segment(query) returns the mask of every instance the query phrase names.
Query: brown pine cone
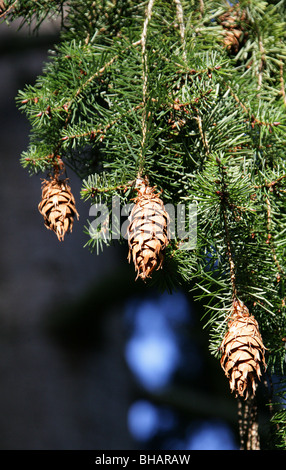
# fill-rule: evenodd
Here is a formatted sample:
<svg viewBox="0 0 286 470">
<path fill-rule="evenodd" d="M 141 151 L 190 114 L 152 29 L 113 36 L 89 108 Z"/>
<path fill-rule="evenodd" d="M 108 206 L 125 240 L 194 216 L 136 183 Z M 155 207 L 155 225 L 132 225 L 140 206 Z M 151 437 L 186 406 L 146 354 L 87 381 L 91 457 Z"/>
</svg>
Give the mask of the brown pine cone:
<svg viewBox="0 0 286 470">
<path fill-rule="evenodd" d="M 232 52 L 232 53 L 237 54 L 241 46 L 242 38 L 246 38 L 248 33 L 244 29 L 245 24 L 246 20 L 246 14 L 245 10 L 241 11 L 240 9 L 234 8 L 230 8 L 228 11 L 221 15 L 218 19 L 219 22 L 223 28 L 223 35 L 224 37 L 223 42 L 226 48 Z"/>
<path fill-rule="evenodd" d="M 53 177 L 49 180 L 44 180 L 42 184 L 42 199 L 38 206 L 40 212 L 44 218 L 44 223 L 47 228 L 54 231 L 60 241 L 64 241 L 64 237 L 67 232 L 72 232 L 74 217 L 80 218 L 76 209 L 75 200 L 70 187 L 67 183 L 67 179 L 61 180 L 56 177 Z"/>
<path fill-rule="evenodd" d="M 264 358 L 265 348 L 259 330 L 258 324 L 254 317 L 249 315 L 247 307 L 240 300 L 234 300 L 232 308 L 232 313 L 228 323 L 228 330 L 225 335 L 220 347 L 222 354 L 221 361 L 221 365 L 226 375 L 229 379 L 230 387 L 231 391 L 240 396 L 246 399 L 255 394 L 257 386 L 257 380 L 260 380 L 262 373 L 262 368 L 266 369 L 265 356 Z"/>
<path fill-rule="evenodd" d="M 164 248 L 169 244 L 168 235 L 168 224 L 169 218 L 168 214 L 165 210 L 163 202 L 153 188 L 149 186 L 146 180 L 138 179 L 137 184 L 138 195 L 135 200 L 135 204 L 129 217 L 130 223 L 128 230 L 128 235 L 129 253 L 128 257 L 129 263 L 132 257 L 137 273 L 137 278 L 140 277 L 144 280 L 150 276 L 155 269 L 161 268 L 164 258 Z"/>
</svg>

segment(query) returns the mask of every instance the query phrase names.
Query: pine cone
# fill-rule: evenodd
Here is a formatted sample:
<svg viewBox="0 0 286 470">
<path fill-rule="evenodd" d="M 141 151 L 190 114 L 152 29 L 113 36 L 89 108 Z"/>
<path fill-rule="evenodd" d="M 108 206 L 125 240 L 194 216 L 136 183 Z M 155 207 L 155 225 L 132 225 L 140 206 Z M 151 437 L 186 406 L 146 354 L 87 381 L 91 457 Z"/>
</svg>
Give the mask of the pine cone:
<svg viewBox="0 0 286 470">
<path fill-rule="evenodd" d="M 130 223 L 128 230 L 128 235 L 129 253 L 128 257 L 129 263 L 132 257 L 137 273 L 137 278 L 140 277 L 144 280 L 152 275 L 153 270 L 161 268 L 164 258 L 164 250 L 168 243 L 168 226 L 169 218 L 168 214 L 165 210 L 163 202 L 155 192 L 155 188 L 151 188 L 148 184 L 146 180 L 138 179 L 137 184 L 138 195 L 135 200 L 135 204 L 129 217 Z"/>
<path fill-rule="evenodd" d="M 42 184 L 42 199 L 38 206 L 39 211 L 44 216 L 44 223 L 47 228 L 54 231 L 60 241 L 64 241 L 64 237 L 67 232 L 72 232 L 72 229 L 75 215 L 79 219 L 79 215 L 75 206 L 75 200 L 70 187 L 67 183 L 67 179 L 61 180 L 56 177 L 52 177 L 49 181 L 45 179 Z"/>
<path fill-rule="evenodd" d="M 242 23 L 245 23 L 246 19 L 246 11 L 235 10 L 231 8 L 231 9 L 219 17 L 219 21 L 224 30 L 224 40 L 223 40 L 225 47 L 233 53 L 237 54 L 241 46 L 241 39 L 245 36 L 247 36 L 247 32 L 243 30 Z"/>
<path fill-rule="evenodd" d="M 254 396 L 257 386 L 257 378 L 259 381 L 262 374 L 261 368 L 266 368 L 264 355 L 265 349 L 259 330 L 258 324 L 254 317 L 249 315 L 247 307 L 238 300 L 234 300 L 232 308 L 232 313 L 228 325 L 228 330 L 221 344 L 220 348 L 222 352 L 221 365 L 226 375 L 229 379 L 231 391 L 246 399 L 250 396 Z"/>
</svg>

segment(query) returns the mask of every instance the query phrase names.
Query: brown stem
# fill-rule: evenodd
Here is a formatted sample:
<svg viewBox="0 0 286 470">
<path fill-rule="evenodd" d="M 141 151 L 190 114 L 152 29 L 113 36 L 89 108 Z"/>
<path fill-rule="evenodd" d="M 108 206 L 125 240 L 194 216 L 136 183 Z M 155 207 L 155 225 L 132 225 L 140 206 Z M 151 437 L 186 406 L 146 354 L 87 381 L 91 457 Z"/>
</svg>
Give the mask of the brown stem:
<svg viewBox="0 0 286 470">
<path fill-rule="evenodd" d="M 242 450 L 260 450 L 260 442 L 258 426 L 258 419 L 257 406 L 256 401 L 254 396 L 245 400 L 238 398 L 238 420 L 239 426 L 240 448 Z"/>
<path fill-rule="evenodd" d="M 199 130 L 203 144 L 203 145 L 205 149 L 207 154 L 209 155 L 210 153 L 210 151 L 207 139 L 203 131 L 202 122 L 202 120 L 198 113 L 197 117 L 194 117 L 195 120 L 197 120 Z"/>
<path fill-rule="evenodd" d="M 280 274 L 284 273 L 283 269 L 280 264 L 278 260 L 273 242 L 271 232 L 271 224 L 272 220 L 271 211 L 271 205 L 270 200 L 268 195 L 266 196 L 267 216 L 267 233 L 268 235 L 266 243 L 268 243 L 272 252 L 273 258 L 278 270 Z"/>
<path fill-rule="evenodd" d="M 228 226 L 228 224 L 225 204 L 223 207 L 223 212 L 224 226 L 225 234 L 227 249 L 227 253 L 229 262 L 230 270 L 230 277 L 232 288 L 232 292 L 233 300 L 237 298 L 236 278 L 235 271 L 235 264 L 233 260 L 232 253 L 230 236 Z"/>
<path fill-rule="evenodd" d="M 139 164 L 139 168 L 138 172 L 140 176 L 143 174 L 144 162 L 144 149 L 146 141 L 147 133 L 147 103 L 148 99 L 147 95 L 148 75 L 148 69 L 146 48 L 147 36 L 148 25 L 151 18 L 153 6 L 155 0 L 149 0 L 149 2 L 146 11 L 140 43 L 142 48 L 142 70 L 143 92 L 143 102 L 142 125 L 142 133 L 141 150 L 141 154 Z"/>
<path fill-rule="evenodd" d="M 4 9 L 4 3 L 3 5 L 1 1 L 0 10 L 0 18 L 3 17 L 9 13 L 9 11 L 10 11 L 15 7 L 18 2 L 18 0 L 15 0 L 5 11 Z M 3 6 L 1 6 L 2 4 Z M 3 7 L 3 11 L 2 9 Z"/>
<path fill-rule="evenodd" d="M 261 58 L 259 67 L 258 82 L 258 89 L 259 91 L 262 85 L 263 73 L 263 72 L 265 60 L 265 52 L 262 41 L 261 37 L 259 37 L 259 49 L 261 54 Z"/>
<path fill-rule="evenodd" d="M 283 99 L 285 107 L 286 105 L 286 98 L 285 87 L 283 73 L 283 61 L 281 61 L 280 66 L 280 80 L 281 88 L 281 92 Z"/>
<path fill-rule="evenodd" d="M 221 201 L 222 207 L 223 220 L 224 224 L 225 239 L 227 247 L 227 253 L 229 262 L 230 272 L 230 277 L 232 288 L 232 294 L 233 300 L 237 299 L 236 277 L 235 270 L 235 264 L 233 259 L 231 241 L 228 224 L 228 220 L 226 210 L 227 201 L 226 200 L 227 197 L 226 192 L 226 185 L 224 181 L 222 181 Z M 223 175 L 223 171 L 222 164 L 221 160 L 217 156 L 217 163 L 221 169 Z"/>
<path fill-rule="evenodd" d="M 267 182 L 262 185 L 255 185 L 254 188 L 257 189 L 264 188 L 262 187 L 272 188 L 276 185 L 286 177 L 286 174 L 285 174 L 275 180 L 270 182 Z M 282 189 L 281 191 L 283 191 Z"/>
<path fill-rule="evenodd" d="M 181 40 L 183 47 L 183 59 L 186 60 L 186 50 L 185 33 L 185 29 L 183 12 L 183 8 L 181 2 L 181 0 L 174 0 L 174 1 L 176 5 L 176 13 L 179 24 Z"/>
</svg>

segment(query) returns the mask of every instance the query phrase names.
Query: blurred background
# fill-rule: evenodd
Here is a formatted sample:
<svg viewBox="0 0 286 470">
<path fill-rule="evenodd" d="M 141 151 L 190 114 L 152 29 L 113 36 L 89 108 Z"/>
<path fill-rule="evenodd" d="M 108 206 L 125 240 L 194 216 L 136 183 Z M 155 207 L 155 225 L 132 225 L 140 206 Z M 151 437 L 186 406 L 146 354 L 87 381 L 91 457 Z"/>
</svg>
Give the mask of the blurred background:
<svg viewBox="0 0 286 470">
<path fill-rule="evenodd" d="M 100 255 L 92 254 L 84 246 L 88 238 L 83 232 L 90 207 L 79 200 L 81 183 L 75 175 L 68 174 L 81 219 L 75 222 L 73 232 L 60 244 L 55 234 L 45 228 L 37 207 L 41 197 L 41 180 L 39 176 L 30 176 L 19 164 L 21 152 L 26 150 L 30 128 L 26 119 L 15 106 L 15 97 L 19 89 L 34 81 L 41 71 L 49 50 L 58 39 L 58 23 L 46 22 L 36 36 L 25 28 L 17 30 L 17 25 L 0 24 L 0 191 L 1 213 L 0 248 L 0 449 L 80 449 L 112 450 L 149 449 L 238 449 L 236 404 L 218 361 L 210 355 L 208 348 L 208 332 L 204 330 L 199 307 L 195 306 L 190 295 L 184 292 L 163 293 L 136 282 L 134 268 L 127 263 L 127 244 L 108 248 Z"/>
</svg>

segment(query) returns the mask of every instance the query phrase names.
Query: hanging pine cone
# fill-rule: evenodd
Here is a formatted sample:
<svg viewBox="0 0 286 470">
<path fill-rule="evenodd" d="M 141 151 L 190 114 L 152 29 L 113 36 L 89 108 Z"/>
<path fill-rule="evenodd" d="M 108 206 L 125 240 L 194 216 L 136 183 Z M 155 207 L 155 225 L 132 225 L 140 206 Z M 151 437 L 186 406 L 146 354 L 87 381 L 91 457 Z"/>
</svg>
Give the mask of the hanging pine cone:
<svg viewBox="0 0 286 470">
<path fill-rule="evenodd" d="M 135 204 L 129 217 L 130 224 L 128 228 L 128 235 L 129 253 L 128 257 L 129 263 L 132 257 L 137 273 L 137 278 L 140 277 L 144 280 L 152 275 L 153 271 L 162 267 L 164 256 L 164 250 L 168 243 L 168 224 L 169 218 L 168 214 L 165 210 L 163 202 L 153 188 L 149 186 L 147 180 L 137 179 L 136 189 L 138 190 L 138 195 L 135 200 Z"/>
<path fill-rule="evenodd" d="M 242 42 L 247 36 L 248 33 L 242 28 L 246 21 L 246 12 L 235 8 L 230 8 L 227 12 L 221 15 L 218 19 L 219 22 L 223 28 L 223 33 L 224 37 L 223 42 L 226 48 L 234 54 L 237 54 L 241 46 Z"/>
<path fill-rule="evenodd" d="M 262 374 L 261 369 L 266 367 L 264 355 L 265 349 L 259 330 L 258 324 L 254 317 L 249 315 L 247 307 L 240 300 L 234 300 L 232 308 L 232 313 L 228 325 L 228 330 L 224 337 L 220 348 L 222 352 L 221 365 L 226 375 L 229 379 L 230 387 L 231 391 L 240 396 L 246 399 L 250 396 L 254 396 L 257 386 L 257 380 L 259 380 Z"/>
<path fill-rule="evenodd" d="M 68 184 L 66 179 L 60 179 L 56 176 L 49 180 L 44 180 L 42 184 L 42 199 L 38 206 L 40 212 L 44 218 L 44 223 L 47 228 L 54 231 L 60 241 L 64 241 L 64 237 L 67 232 L 72 232 L 72 229 L 75 215 L 79 219 L 79 215 L 76 209 L 74 197 Z"/>
</svg>

